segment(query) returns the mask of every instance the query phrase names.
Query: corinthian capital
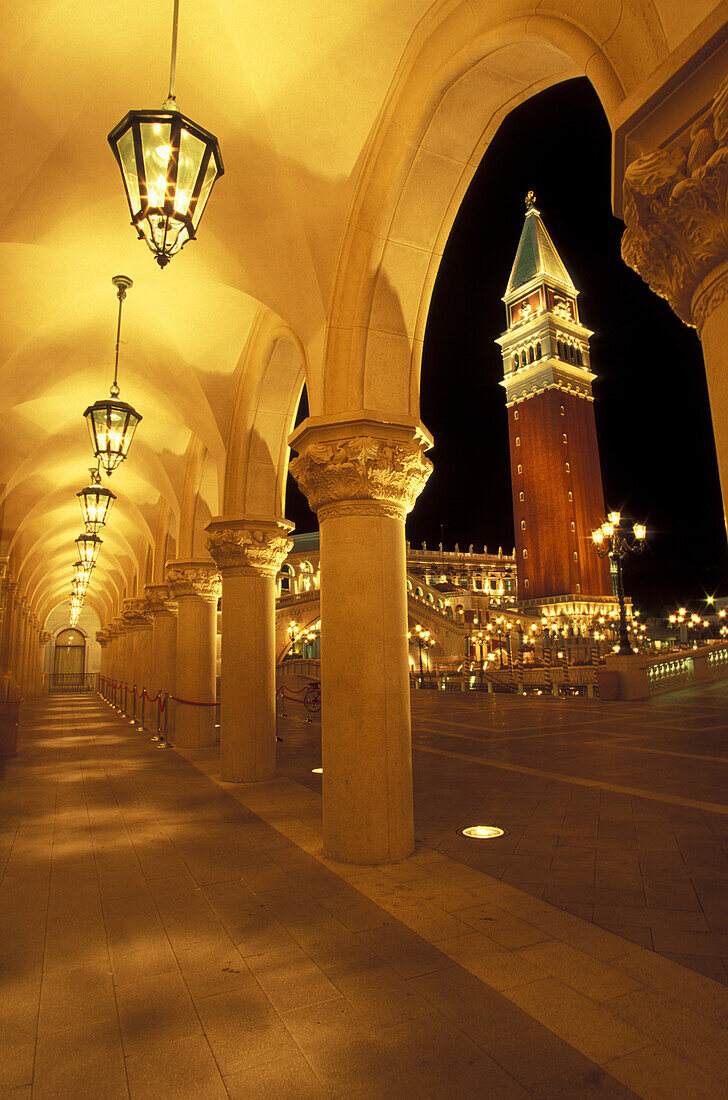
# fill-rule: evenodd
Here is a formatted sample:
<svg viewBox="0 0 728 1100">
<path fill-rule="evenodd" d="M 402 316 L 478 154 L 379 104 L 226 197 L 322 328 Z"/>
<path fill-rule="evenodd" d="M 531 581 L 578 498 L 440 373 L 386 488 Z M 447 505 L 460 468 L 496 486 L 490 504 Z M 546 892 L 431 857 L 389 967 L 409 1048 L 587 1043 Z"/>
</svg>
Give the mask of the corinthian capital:
<svg viewBox="0 0 728 1100">
<path fill-rule="evenodd" d="M 166 566 L 166 574 L 168 583 L 175 599 L 186 596 L 194 595 L 207 599 L 217 599 L 221 594 L 221 580 L 220 575 L 214 563 L 208 560 L 193 560 L 168 562 Z"/>
<path fill-rule="evenodd" d="M 170 584 L 155 584 L 145 586 L 145 596 L 149 615 L 153 615 L 160 612 L 172 612 L 176 611 L 176 605 Z"/>
<path fill-rule="evenodd" d="M 710 109 L 667 147 L 644 155 L 629 165 L 624 178 L 624 217 L 626 228 L 622 241 L 622 257 L 658 295 L 664 297 L 682 320 L 700 329 L 706 317 L 728 294 L 728 214 L 726 208 L 728 189 L 728 83 L 726 79 L 715 95 Z"/>
<path fill-rule="evenodd" d="M 420 426 L 394 424 L 366 416 L 348 423 L 326 424 L 324 418 L 308 419 L 291 442 L 300 454 L 290 464 L 290 469 L 315 512 L 325 507 L 327 515 L 333 514 L 331 508 L 360 512 L 369 509 L 402 519 L 412 509 L 432 470 L 432 464 L 425 454 L 432 441 Z"/>
<path fill-rule="evenodd" d="M 208 533 L 207 548 L 223 575 L 243 575 L 253 573 L 260 576 L 275 577 L 283 562 L 293 546 L 293 541 L 287 537 L 293 526 L 289 521 L 277 519 L 272 520 L 251 518 L 231 519 L 215 519 L 205 528 Z"/>
<path fill-rule="evenodd" d="M 127 627 L 148 626 L 151 622 L 148 613 L 148 606 L 145 599 L 135 598 L 131 598 L 123 600 L 122 611 L 122 617 Z"/>
</svg>

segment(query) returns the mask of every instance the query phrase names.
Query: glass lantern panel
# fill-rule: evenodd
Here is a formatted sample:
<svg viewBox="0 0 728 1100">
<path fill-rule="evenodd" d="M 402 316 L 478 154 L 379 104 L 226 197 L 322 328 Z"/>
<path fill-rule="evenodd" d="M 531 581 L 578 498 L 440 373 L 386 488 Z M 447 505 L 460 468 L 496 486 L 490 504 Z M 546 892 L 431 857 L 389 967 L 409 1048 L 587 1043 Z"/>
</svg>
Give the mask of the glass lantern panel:
<svg viewBox="0 0 728 1100">
<path fill-rule="evenodd" d="M 133 138 L 133 129 L 131 124 L 117 140 L 117 148 L 121 163 L 121 167 L 132 217 L 139 212 L 141 205 Z"/>
<path fill-rule="evenodd" d="M 187 215 L 206 148 L 205 142 L 194 136 L 187 130 L 183 126 L 180 133 L 180 147 L 177 186 L 174 204 L 175 213 Z"/>
<path fill-rule="evenodd" d="M 193 225 L 196 230 L 203 212 L 212 187 L 217 177 L 217 164 L 213 153 L 210 157 L 198 200 L 193 215 Z"/>
<path fill-rule="evenodd" d="M 171 122 L 148 122 L 140 124 L 140 133 L 149 207 L 163 208 L 168 186 L 168 172 L 170 156 L 172 151 L 171 140 Z"/>
</svg>

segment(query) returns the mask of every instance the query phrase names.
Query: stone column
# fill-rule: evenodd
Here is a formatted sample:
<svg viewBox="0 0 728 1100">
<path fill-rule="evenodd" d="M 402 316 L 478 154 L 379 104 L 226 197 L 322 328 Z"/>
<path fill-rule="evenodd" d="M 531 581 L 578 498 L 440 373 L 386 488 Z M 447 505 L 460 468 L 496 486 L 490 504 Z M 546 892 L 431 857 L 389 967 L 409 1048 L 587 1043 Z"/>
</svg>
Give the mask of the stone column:
<svg viewBox="0 0 728 1100">
<path fill-rule="evenodd" d="M 29 695 L 26 674 L 29 619 L 30 610 L 26 599 L 22 598 L 20 602 L 19 627 L 17 653 L 17 679 L 20 687 L 21 695 L 25 698 Z"/>
<path fill-rule="evenodd" d="M 151 671 L 152 622 L 149 615 L 146 600 L 137 598 L 123 600 L 123 615 L 130 638 L 130 681 L 140 693 L 144 687 L 149 688 Z"/>
<path fill-rule="evenodd" d="M 626 228 L 622 243 L 622 257 L 674 311 L 686 324 L 695 326 L 702 343 L 724 507 L 728 510 L 728 289 L 728 79 L 716 92 L 710 108 L 667 146 L 642 156 L 629 165 L 624 178 L 624 217 Z"/>
<path fill-rule="evenodd" d="M 275 595 L 276 575 L 294 543 L 287 537 L 293 525 L 282 519 L 247 518 L 238 520 L 219 518 L 208 524 L 208 549 L 220 570 L 222 579 L 221 724 L 221 778 L 231 782 L 247 782 L 268 779 L 275 774 L 276 744 L 275 689 Z"/>
<path fill-rule="evenodd" d="M 40 649 L 39 658 L 39 688 L 40 692 L 44 692 L 45 688 L 46 651 L 48 645 L 52 638 L 51 633 L 45 630 L 41 632 L 39 640 Z"/>
<path fill-rule="evenodd" d="M 177 604 L 172 600 L 170 587 L 166 585 L 151 585 L 144 588 L 149 612 L 152 619 L 152 691 L 170 695 L 176 694 Z M 174 735 L 174 704 L 168 704 L 167 721 L 167 735 L 171 740 Z"/>
<path fill-rule="evenodd" d="M 322 685 L 322 739 L 324 852 L 333 859 L 364 864 L 401 860 L 411 852 L 414 844 L 407 624 L 406 560 L 404 522 L 433 467 L 424 454 L 433 442 L 419 423 L 393 424 L 372 414 L 340 424 L 323 417 L 308 419 L 290 440 L 299 454 L 290 467 L 320 522 Z"/>
<path fill-rule="evenodd" d="M 105 630 L 97 631 L 95 636 L 101 651 L 100 656 L 99 679 L 99 691 L 106 694 L 105 687 L 102 681 L 109 676 L 108 666 L 110 651 L 110 639 Z"/>
<path fill-rule="evenodd" d="M 209 560 L 173 561 L 167 564 L 167 578 L 173 595 L 178 604 L 175 695 L 179 701 L 174 704 L 175 720 L 175 744 L 182 748 L 214 745 L 216 741 L 215 712 L 216 688 L 216 659 L 217 603 L 220 592 L 220 580 L 215 565 Z"/>
</svg>

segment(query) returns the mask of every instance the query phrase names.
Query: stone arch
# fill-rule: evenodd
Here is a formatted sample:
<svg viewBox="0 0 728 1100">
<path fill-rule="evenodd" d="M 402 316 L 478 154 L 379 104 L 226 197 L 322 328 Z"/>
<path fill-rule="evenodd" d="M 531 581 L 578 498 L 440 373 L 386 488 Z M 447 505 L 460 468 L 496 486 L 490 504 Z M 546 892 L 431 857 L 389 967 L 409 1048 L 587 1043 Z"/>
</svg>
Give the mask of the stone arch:
<svg viewBox="0 0 728 1100">
<path fill-rule="evenodd" d="M 546 87 L 585 74 L 595 87 L 610 121 L 641 73 L 651 71 L 668 50 L 657 14 L 651 0 L 642 0 L 628 5 L 612 0 L 598 6 L 575 0 L 563 16 L 519 16 L 516 0 L 493 5 L 484 1 L 464 2 L 438 4 L 421 23 L 406 52 L 370 143 L 360 176 L 341 253 L 326 344 L 322 411 L 331 415 L 359 409 L 377 410 L 403 422 L 419 419 L 419 383 L 422 347 L 430 299 L 441 257 L 459 206 L 476 168 L 502 120 L 515 107 Z"/>
<path fill-rule="evenodd" d="M 306 376 L 306 355 L 302 344 L 293 331 L 268 309 L 261 308 L 253 324 L 242 357 L 228 444 L 228 453 L 224 476 L 223 511 L 226 516 L 284 516 L 285 489 L 289 457 L 288 437 L 294 422 Z"/>
</svg>

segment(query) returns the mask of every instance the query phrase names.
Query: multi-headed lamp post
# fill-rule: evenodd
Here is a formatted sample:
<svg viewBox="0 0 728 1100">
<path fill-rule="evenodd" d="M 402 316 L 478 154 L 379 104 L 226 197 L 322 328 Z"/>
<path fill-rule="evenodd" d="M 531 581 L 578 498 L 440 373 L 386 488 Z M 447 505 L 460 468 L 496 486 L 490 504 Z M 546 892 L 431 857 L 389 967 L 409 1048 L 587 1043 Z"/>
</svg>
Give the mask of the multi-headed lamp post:
<svg viewBox="0 0 728 1100">
<path fill-rule="evenodd" d="M 424 674 L 423 672 L 422 651 L 423 644 L 426 647 L 434 644 L 434 640 L 428 630 L 424 630 L 421 625 L 417 624 L 414 631 L 414 640 L 418 643 L 419 659 L 419 663 L 420 683 L 422 683 Z M 412 639 L 412 632 L 408 632 L 408 638 Z"/>
<path fill-rule="evenodd" d="M 643 552 L 646 535 L 646 526 L 638 523 L 634 524 L 631 533 L 623 522 L 619 512 L 610 512 L 607 519 L 599 528 L 591 533 L 597 553 L 603 557 L 608 557 L 616 563 L 620 626 L 618 654 L 625 655 L 632 653 L 628 635 L 624 594 L 622 562 L 630 554 Z"/>
</svg>

